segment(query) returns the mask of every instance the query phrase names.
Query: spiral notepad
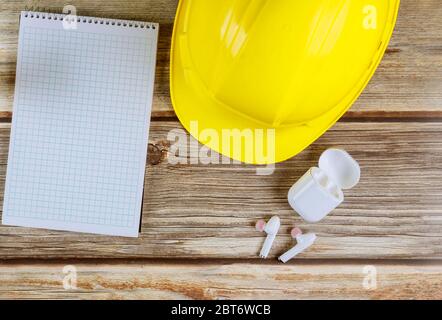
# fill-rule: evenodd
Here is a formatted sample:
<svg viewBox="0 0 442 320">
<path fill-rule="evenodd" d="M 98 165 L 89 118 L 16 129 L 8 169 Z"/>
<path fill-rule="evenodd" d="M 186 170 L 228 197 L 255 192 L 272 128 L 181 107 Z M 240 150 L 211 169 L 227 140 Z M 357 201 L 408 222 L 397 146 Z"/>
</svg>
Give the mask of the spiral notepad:
<svg viewBox="0 0 442 320">
<path fill-rule="evenodd" d="M 151 108 L 152 103 L 158 32 L 158 25 L 153 23 L 71 16 L 36 12 L 21 12 L 14 105 L 2 220 L 3 224 L 30 227 L 136 237 L 139 229 Z"/>
</svg>

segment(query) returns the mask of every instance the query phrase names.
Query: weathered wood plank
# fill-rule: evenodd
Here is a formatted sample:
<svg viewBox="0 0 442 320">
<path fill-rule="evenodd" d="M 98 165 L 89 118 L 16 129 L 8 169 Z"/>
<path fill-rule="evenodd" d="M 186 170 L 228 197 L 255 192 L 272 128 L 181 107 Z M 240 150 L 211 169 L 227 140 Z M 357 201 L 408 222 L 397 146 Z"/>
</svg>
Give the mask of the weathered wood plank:
<svg viewBox="0 0 442 320">
<path fill-rule="evenodd" d="M 128 264 L 86 264 L 82 263 L 74 264 L 77 273 L 76 289 L 72 289 L 72 268 L 64 269 L 70 273 L 63 273 L 64 264 L 0 264 L 0 299 L 255 299 L 436 299 L 442 299 L 442 266 L 438 264 L 376 264 L 367 268 L 363 263 L 305 264 L 278 265 L 268 264 L 248 264 L 242 263 L 222 264 L 139 262 Z M 63 280 L 68 274 L 69 280 L 64 282 L 68 289 L 64 289 Z"/>
<path fill-rule="evenodd" d="M 442 7 L 439 0 L 402 0 L 398 24 L 391 43 L 386 55 L 378 71 L 366 90 L 346 117 L 392 117 L 400 116 L 434 118 L 432 117 L 442 117 L 442 39 L 442 25 L 439 20 L 442 15 Z M 153 117 L 174 116 L 169 95 L 169 60 L 170 40 L 177 0 L 136 0 L 128 2 L 117 0 L 74 0 L 69 2 L 77 7 L 78 14 L 105 17 L 156 21 L 161 24 L 157 71 L 153 112 Z M 27 1 L 1 1 L 0 37 L 0 117 L 11 118 L 14 85 L 18 26 L 18 12 L 28 6 L 42 7 L 59 13 L 66 2 L 61 0 Z"/>
<path fill-rule="evenodd" d="M 359 258 L 442 259 L 442 123 L 376 123 L 340 122 L 308 149 L 293 159 L 277 165 L 274 174 L 267 176 L 258 176 L 254 166 L 236 165 L 169 164 L 168 158 L 147 168 L 142 229 L 139 239 L 128 239 L 4 226 L 0 226 L 0 260 L 24 257 L 45 258 L 99 258 L 136 257 L 153 258 L 256 258 L 265 236 L 253 230 L 256 219 L 277 214 L 281 217 L 283 225 L 271 252 L 272 259 L 293 245 L 288 232 L 294 224 L 318 234 L 318 242 L 299 258 Z M 330 146 L 340 146 L 349 151 L 361 164 L 362 178 L 358 186 L 345 192 L 346 198 L 344 204 L 319 224 L 306 224 L 290 209 L 286 199 L 287 190 L 308 168 L 316 164 L 321 152 Z M 181 126 L 175 121 L 154 121 L 151 128 L 150 141 L 159 146 L 167 146 L 167 132 Z M 3 195 L 9 133 L 9 124 L 2 124 L 0 130 L 0 194 Z"/>
</svg>

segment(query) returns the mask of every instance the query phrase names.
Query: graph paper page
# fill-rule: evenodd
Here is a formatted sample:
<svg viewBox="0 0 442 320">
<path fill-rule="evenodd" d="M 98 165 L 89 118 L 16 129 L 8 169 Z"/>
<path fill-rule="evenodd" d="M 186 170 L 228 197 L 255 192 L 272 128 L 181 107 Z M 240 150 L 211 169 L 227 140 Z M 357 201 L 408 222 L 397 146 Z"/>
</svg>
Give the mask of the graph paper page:
<svg viewBox="0 0 442 320">
<path fill-rule="evenodd" d="M 76 29 L 65 29 L 59 15 L 21 12 L 15 95 L 2 220 L 3 224 L 10 225 L 134 237 L 138 236 L 143 192 L 149 126 L 152 101 L 158 30 L 158 24 L 141 23 L 79 17 Z"/>
</svg>

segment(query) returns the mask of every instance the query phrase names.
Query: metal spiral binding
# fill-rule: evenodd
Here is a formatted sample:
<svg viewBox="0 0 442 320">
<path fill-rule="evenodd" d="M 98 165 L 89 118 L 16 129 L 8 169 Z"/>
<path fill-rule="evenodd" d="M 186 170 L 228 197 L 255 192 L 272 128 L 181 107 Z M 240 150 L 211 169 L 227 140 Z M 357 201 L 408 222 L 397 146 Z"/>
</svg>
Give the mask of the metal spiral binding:
<svg viewBox="0 0 442 320">
<path fill-rule="evenodd" d="M 71 16 L 76 18 L 78 23 L 98 24 L 105 25 L 119 26 L 133 28 L 137 28 L 156 29 L 155 24 L 146 22 L 135 21 L 115 19 L 99 18 L 90 17 L 86 16 Z M 28 10 L 24 11 L 24 18 L 38 19 L 57 20 L 63 21 L 67 14 L 47 12 Z"/>
</svg>

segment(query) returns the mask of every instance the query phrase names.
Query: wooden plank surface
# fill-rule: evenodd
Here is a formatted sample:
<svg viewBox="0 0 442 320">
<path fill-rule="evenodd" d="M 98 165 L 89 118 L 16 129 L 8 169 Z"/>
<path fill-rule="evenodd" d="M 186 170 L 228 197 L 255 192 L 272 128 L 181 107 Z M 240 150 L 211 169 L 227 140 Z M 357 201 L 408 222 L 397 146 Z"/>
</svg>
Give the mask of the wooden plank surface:
<svg viewBox="0 0 442 320">
<path fill-rule="evenodd" d="M 0 298 L 5 299 L 188 299 L 373 299 L 442 299 L 442 269 L 440 264 L 421 263 L 409 264 L 350 263 L 299 264 L 279 265 L 240 263 L 219 263 L 215 264 L 187 263 L 139 262 L 130 264 L 72 263 L 76 271 L 76 290 L 72 285 L 73 267 L 64 267 L 70 262 L 50 264 L 39 263 L 33 264 L 0 264 Z"/>
<path fill-rule="evenodd" d="M 402 0 L 397 27 L 385 57 L 370 84 L 345 118 L 308 149 L 293 159 L 278 165 L 273 175 L 259 177 L 254 166 L 188 164 L 193 158 L 189 155 L 187 164 L 172 165 L 167 157 L 170 144 L 166 137 L 169 131 L 181 127 L 175 118 L 169 95 L 169 61 L 170 41 L 177 0 L 72 0 L 80 15 L 85 15 L 159 22 L 161 26 L 156 75 L 150 155 L 146 176 L 142 231 L 138 240 L 24 228 L 0 226 L 0 298 L 151 298 L 218 299 L 231 298 L 270 299 L 277 298 L 300 299 L 308 298 L 411 299 L 441 299 L 442 274 L 442 119 L 442 7 L 439 0 Z M 346 191 L 344 204 L 319 224 L 306 224 L 289 208 L 286 198 L 287 189 L 311 166 L 315 166 L 321 152 L 330 146 L 340 146 L 349 151 L 361 163 L 362 179 L 356 188 Z M 9 0 L 0 2 L 0 118 L 0 192 L 0 209 L 2 205 L 7 156 L 15 74 L 19 11 L 26 9 L 59 12 L 67 2 L 60 0 Z M 288 231 L 295 224 L 318 234 L 318 240 L 312 248 L 286 266 L 273 259 L 294 244 Z M 278 213 L 284 222 L 267 261 L 261 261 L 257 256 L 265 236 L 254 231 L 255 220 Z M 63 290 L 63 267 L 70 262 L 78 269 L 78 290 Z M 363 288 L 363 266 L 376 265 L 378 275 L 376 291 Z"/>
<path fill-rule="evenodd" d="M 402 0 L 399 18 L 393 38 L 385 57 L 372 81 L 346 117 L 359 117 L 363 116 L 376 117 L 442 117 L 442 34 L 442 25 L 439 20 L 442 15 L 442 7 L 439 0 Z M 73 0 L 68 3 L 76 6 L 80 15 L 100 16 L 104 17 L 155 21 L 161 23 L 153 112 L 153 117 L 174 116 L 169 95 L 169 59 L 170 41 L 177 0 L 134 0 L 129 2 L 117 0 Z M 28 7 L 57 12 L 67 3 L 61 0 L 29 1 L 10 0 L 1 2 L 0 30 L 0 117 L 11 118 L 14 85 L 18 29 L 18 12 Z"/>
<path fill-rule="evenodd" d="M 277 214 L 282 218 L 282 228 L 270 255 L 274 257 L 293 245 L 288 233 L 293 224 L 298 224 L 306 231 L 317 232 L 318 242 L 300 258 L 325 258 L 329 259 L 358 258 L 441 259 L 442 255 L 442 131 L 441 123 L 382 123 L 342 122 L 337 125 L 306 151 L 289 161 L 277 165 L 274 174 L 267 176 L 258 176 L 254 166 L 236 165 L 169 164 L 169 158 L 147 168 L 143 214 L 142 233 L 138 239 L 99 236 L 4 226 L 0 227 L 0 256 L 4 259 L 25 257 L 44 258 L 84 258 L 88 257 L 127 258 L 235 258 L 256 258 L 265 236 L 253 229 L 257 219 Z M 345 191 L 345 203 L 319 224 L 305 224 L 290 208 L 286 199 L 287 190 L 308 168 L 315 165 L 321 152 L 332 146 L 339 146 L 347 150 L 361 163 L 362 179 L 355 189 Z M 181 127 L 176 121 L 156 121 L 152 123 L 150 142 L 167 147 L 167 135 L 170 130 Z M 9 124 L 3 124 L 0 130 L 0 176 L 3 189 L 8 144 Z"/>
</svg>

